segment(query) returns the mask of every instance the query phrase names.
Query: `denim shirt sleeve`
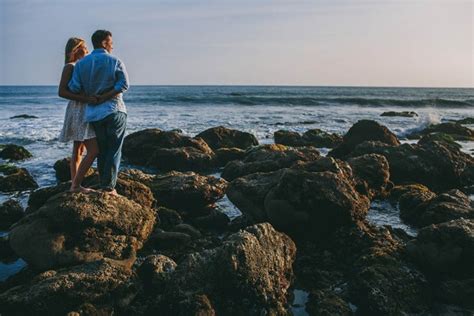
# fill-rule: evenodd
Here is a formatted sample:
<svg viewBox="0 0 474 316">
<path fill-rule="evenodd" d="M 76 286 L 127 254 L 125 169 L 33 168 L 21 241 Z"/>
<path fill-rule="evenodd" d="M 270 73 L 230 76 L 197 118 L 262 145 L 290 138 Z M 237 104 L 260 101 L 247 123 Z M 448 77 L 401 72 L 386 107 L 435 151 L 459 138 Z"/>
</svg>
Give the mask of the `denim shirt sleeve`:
<svg viewBox="0 0 474 316">
<path fill-rule="evenodd" d="M 73 74 L 71 79 L 68 84 L 68 87 L 71 92 L 75 93 L 79 93 L 82 89 L 83 88 L 82 85 L 80 78 L 79 64 L 76 64 L 74 68 Z"/>
<path fill-rule="evenodd" d="M 114 86 L 114 90 L 124 93 L 129 87 L 129 81 L 128 74 L 126 70 L 125 65 L 119 60 L 115 71 L 116 79 Z"/>
</svg>

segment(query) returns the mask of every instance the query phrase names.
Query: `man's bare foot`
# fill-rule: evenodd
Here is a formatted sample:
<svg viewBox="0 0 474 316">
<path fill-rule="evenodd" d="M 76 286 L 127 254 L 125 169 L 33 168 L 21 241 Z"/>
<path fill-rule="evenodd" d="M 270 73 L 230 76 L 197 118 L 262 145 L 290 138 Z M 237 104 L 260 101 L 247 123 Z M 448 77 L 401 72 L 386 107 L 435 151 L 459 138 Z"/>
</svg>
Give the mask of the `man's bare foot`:
<svg viewBox="0 0 474 316">
<path fill-rule="evenodd" d="M 111 190 L 104 190 L 104 192 L 113 196 L 119 196 L 119 195 L 115 189 Z"/>
<path fill-rule="evenodd" d="M 86 193 L 84 194 L 96 192 L 95 190 L 89 188 L 85 188 L 81 186 L 77 187 L 71 187 L 69 191 L 69 192 L 74 193 Z"/>
</svg>

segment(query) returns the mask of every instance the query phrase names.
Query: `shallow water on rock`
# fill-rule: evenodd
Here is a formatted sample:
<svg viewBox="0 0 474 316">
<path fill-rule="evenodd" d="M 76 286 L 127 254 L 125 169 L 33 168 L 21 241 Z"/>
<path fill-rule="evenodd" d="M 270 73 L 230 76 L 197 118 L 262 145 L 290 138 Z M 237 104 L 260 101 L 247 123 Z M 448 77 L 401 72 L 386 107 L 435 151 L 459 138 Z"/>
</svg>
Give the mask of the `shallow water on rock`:
<svg viewBox="0 0 474 316">
<path fill-rule="evenodd" d="M 293 301 L 291 305 L 291 310 L 294 316 L 305 316 L 309 315 L 307 311 L 305 310 L 305 306 L 309 299 L 309 292 L 307 292 L 303 290 L 298 289 L 294 289 L 293 292 Z"/>
<path fill-rule="evenodd" d="M 26 262 L 21 259 L 18 259 L 13 262 L 6 263 L 0 261 L 0 282 L 4 281 L 5 280 L 12 275 L 16 274 L 17 273 L 23 269 L 27 265 Z"/>
<path fill-rule="evenodd" d="M 418 229 L 412 226 L 405 223 L 400 219 L 398 206 L 391 203 L 387 201 L 378 200 L 374 200 L 371 204 L 367 217 L 368 221 L 377 226 L 391 225 L 394 228 L 399 228 L 405 231 L 408 235 L 412 236 L 416 236 L 418 233 Z"/>
<path fill-rule="evenodd" d="M 241 215 L 242 213 L 228 198 L 226 194 L 223 198 L 216 202 L 217 209 L 224 213 L 232 220 Z"/>
</svg>

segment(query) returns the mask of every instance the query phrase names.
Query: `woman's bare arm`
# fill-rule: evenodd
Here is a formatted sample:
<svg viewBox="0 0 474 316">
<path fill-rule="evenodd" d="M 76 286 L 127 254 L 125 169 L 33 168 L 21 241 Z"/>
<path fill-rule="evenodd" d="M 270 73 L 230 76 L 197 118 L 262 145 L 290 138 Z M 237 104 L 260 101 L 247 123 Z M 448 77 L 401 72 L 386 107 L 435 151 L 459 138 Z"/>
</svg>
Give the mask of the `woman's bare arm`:
<svg viewBox="0 0 474 316">
<path fill-rule="evenodd" d="M 92 103 L 96 102 L 97 99 L 94 97 L 89 97 L 84 95 L 72 93 L 68 88 L 68 83 L 71 78 L 73 72 L 74 66 L 70 64 L 66 64 L 63 69 L 63 70 L 59 86 L 58 95 L 63 98 L 71 100 L 73 100 L 85 103 Z"/>
</svg>

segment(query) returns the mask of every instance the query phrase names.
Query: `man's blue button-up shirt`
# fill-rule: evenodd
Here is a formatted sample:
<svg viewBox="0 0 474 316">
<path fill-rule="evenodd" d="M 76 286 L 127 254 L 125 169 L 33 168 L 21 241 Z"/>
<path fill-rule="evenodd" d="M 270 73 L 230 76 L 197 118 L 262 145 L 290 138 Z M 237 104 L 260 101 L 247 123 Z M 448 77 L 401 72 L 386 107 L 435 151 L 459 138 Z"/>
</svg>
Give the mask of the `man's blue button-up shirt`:
<svg viewBox="0 0 474 316">
<path fill-rule="evenodd" d="M 123 99 L 122 93 L 129 88 L 129 79 L 123 62 L 116 57 L 110 54 L 104 49 L 94 49 L 91 54 L 86 56 L 76 63 L 72 77 L 68 85 L 71 92 L 76 93 L 83 92 L 89 96 L 100 95 L 112 89 L 122 92 L 115 97 L 97 105 L 87 105 L 85 118 L 87 122 L 91 122 L 98 121 L 117 111 L 126 113 L 126 108 Z"/>
</svg>

